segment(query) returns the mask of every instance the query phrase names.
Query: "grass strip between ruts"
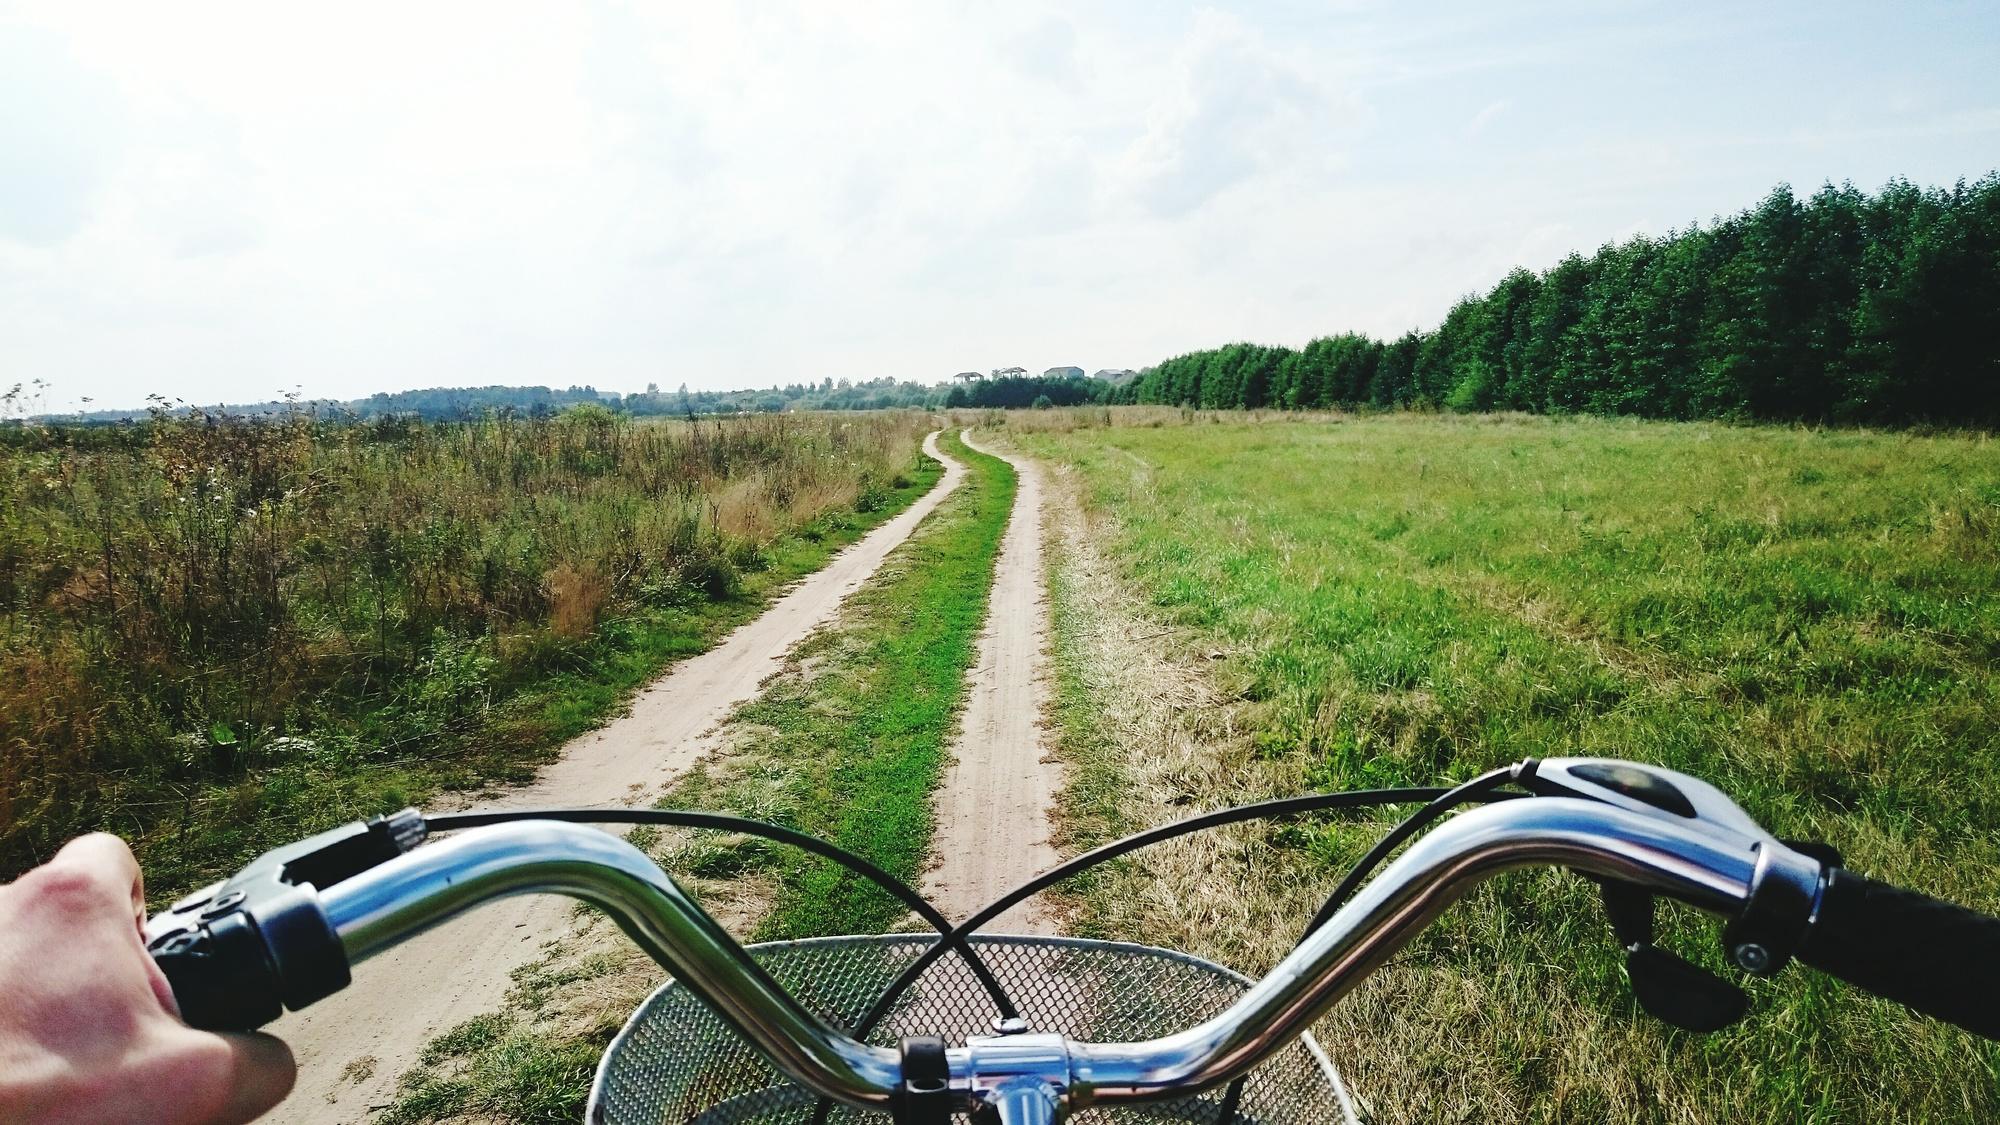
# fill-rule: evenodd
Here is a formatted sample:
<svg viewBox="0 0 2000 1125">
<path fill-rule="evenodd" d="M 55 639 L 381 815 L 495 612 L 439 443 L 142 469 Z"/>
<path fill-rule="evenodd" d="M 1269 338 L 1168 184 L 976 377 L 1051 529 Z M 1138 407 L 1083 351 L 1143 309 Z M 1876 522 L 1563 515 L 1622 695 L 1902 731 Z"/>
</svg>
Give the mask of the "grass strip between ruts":
<svg viewBox="0 0 2000 1125">
<path fill-rule="evenodd" d="M 776 689 L 741 709 L 735 719 L 765 733 L 748 752 L 752 772 L 778 770 L 779 792 L 761 786 L 757 803 L 782 822 L 866 857 L 900 878 L 913 881 L 925 862 L 933 830 L 931 796 L 941 773 L 985 617 L 998 550 L 1012 507 L 1017 482 L 1006 462 L 974 451 L 951 436 L 944 447 L 968 466 L 967 480 L 920 534 L 903 547 L 875 583 L 853 596 L 842 628 L 821 634 L 800 647 L 798 659 L 821 662 L 816 674 Z M 871 884 L 827 862 L 798 859 L 782 848 L 772 853 L 779 894 L 755 934 L 761 939 L 876 932 L 903 918 L 904 908 Z M 731 808 L 742 795 L 697 788 L 673 798 L 680 807 Z"/>
</svg>

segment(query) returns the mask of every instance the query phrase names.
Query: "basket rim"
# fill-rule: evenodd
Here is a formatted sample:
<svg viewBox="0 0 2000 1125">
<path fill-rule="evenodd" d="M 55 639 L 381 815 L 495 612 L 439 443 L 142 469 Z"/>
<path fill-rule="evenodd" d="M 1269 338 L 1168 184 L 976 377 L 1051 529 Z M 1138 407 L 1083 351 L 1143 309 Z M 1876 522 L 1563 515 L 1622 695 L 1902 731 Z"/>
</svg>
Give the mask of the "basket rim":
<svg viewBox="0 0 2000 1125">
<path fill-rule="evenodd" d="M 1213 972 L 1247 988 L 1256 984 L 1251 978 L 1225 965 L 1179 950 L 1132 942 L 1058 935 L 979 933 L 966 935 L 968 943 L 976 945 L 1062 947 L 1131 953 L 1168 959 Z M 586 1104 L 585 1121 L 601 1122 L 611 1062 L 660 999 L 681 985 L 671 974 L 634 1009 L 600 1056 Z M 834 935 L 753 943 L 744 947 L 748 953 L 837 945 L 938 944 L 943 935 L 922 931 L 879 934 Z M 1349 1122 L 1358 1121 L 1351 1096 L 1339 1070 L 1311 1032 L 1304 1032 L 1298 1039 L 1331 1087 Z"/>
</svg>

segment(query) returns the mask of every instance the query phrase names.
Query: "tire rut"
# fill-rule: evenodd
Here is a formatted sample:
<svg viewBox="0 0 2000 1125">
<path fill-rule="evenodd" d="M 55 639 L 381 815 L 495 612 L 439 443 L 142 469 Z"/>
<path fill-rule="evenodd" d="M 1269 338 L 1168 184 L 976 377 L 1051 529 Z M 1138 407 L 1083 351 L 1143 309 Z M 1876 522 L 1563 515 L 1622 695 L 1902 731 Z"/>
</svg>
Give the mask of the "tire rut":
<svg viewBox="0 0 2000 1125">
<path fill-rule="evenodd" d="M 923 880 L 923 891 L 946 916 L 960 921 L 1014 886 L 1055 865 L 1060 858 L 1051 839 L 1051 817 L 1062 782 L 1061 766 L 1053 757 L 1044 715 L 1048 701 L 1047 656 L 1049 621 L 1044 581 L 1042 474 L 1034 460 L 975 444 L 968 430 L 960 436 L 971 449 L 1005 460 L 1018 475 L 1015 502 L 996 563 L 987 616 L 974 666 L 968 673 L 970 692 L 948 766 L 935 795 L 934 862 Z M 991 932 L 1058 933 L 1058 919 L 1036 898 L 993 920 Z"/>
</svg>

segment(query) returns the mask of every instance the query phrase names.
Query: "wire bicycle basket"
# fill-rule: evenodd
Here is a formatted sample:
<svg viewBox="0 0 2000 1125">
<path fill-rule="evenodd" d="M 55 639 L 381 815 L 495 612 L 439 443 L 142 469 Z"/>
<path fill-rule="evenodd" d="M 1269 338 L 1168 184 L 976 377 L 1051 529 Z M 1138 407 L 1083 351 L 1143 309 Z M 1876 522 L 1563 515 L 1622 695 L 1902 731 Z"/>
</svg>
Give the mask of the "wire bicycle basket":
<svg viewBox="0 0 2000 1125">
<path fill-rule="evenodd" d="M 592 1087 L 586 1119 L 594 1125 L 808 1125 L 812 1122 L 884 1122 L 889 1116 L 836 1105 L 825 1111 L 818 1096 L 789 1080 L 689 991 L 669 980 L 637 1009 L 604 1054 Z M 1115 1041 L 1147 1039 L 1176 1032 L 1221 1012 L 1250 986 L 1250 980 L 1227 968 L 1183 953 L 1135 944 L 1064 937 L 977 935 L 968 939 L 1033 1030 L 1082 1040 Z M 1332 1062 L 1309 1034 L 1295 1041 L 1246 1077 L 1239 1095 L 1222 1088 L 1158 1104 L 1089 1108 L 1072 1119 L 1081 1122 L 1183 1122 L 1204 1125 L 1285 1125 L 1353 1120 L 1350 1100 Z M 813 1013 L 842 1029 L 852 1029 L 891 981 L 937 941 L 922 933 L 820 938 L 753 945 L 748 951 L 771 976 Z M 993 1001 L 959 957 L 946 956 L 932 963 L 867 1037 L 868 1042 L 892 1046 L 903 1036 L 936 1035 L 957 1046 L 969 1035 L 991 1035 L 996 1012 Z"/>
</svg>

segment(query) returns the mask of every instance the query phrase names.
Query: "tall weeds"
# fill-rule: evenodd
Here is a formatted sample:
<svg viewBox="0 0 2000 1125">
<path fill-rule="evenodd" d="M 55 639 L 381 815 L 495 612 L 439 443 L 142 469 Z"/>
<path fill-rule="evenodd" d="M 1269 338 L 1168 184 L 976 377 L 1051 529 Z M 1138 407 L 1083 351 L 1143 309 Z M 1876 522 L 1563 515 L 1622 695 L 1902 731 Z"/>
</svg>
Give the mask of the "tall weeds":
<svg viewBox="0 0 2000 1125">
<path fill-rule="evenodd" d="M 144 834 L 227 792 L 254 811 L 261 767 L 308 757 L 329 772 L 452 753 L 515 688 L 576 664 L 583 649 L 630 615 L 727 600 L 777 541 L 906 484 L 925 419 L 916 413 L 757 417 L 641 424 L 589 410 L 548 419 L 433 425 L 393 419 L 362 425 L 297 416 L 277 421 L 162 416 L 128 429 L 24 428 L 0 431 L 0 875 L 23 869 L 75 832 L 97 826 Z"/>
</svg>

